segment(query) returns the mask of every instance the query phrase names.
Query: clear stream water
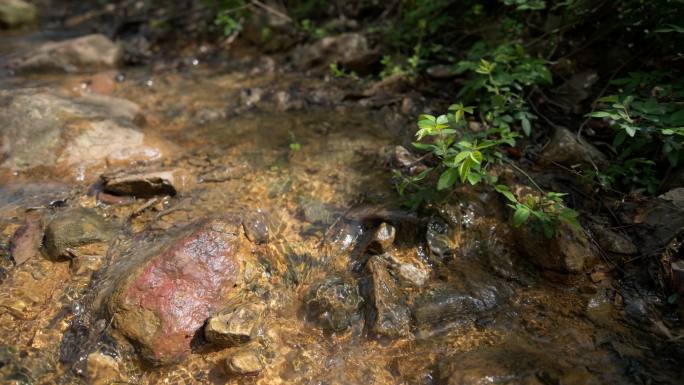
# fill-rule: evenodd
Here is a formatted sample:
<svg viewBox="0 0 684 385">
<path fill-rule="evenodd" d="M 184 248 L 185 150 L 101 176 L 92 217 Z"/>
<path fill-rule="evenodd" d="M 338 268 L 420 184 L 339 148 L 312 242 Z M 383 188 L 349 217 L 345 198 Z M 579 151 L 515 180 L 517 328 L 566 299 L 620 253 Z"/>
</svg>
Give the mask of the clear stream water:
<svg viewBox="0 0 684 385">
<path fill-rule="evenodd" d="M 348 103 L 332 108 L 314 107 L 284 112 L 268 107 L 247 110 L 240 101 L 241 90 L 258 88 L 286 90 L 294 84 L 306 84 L 308 90 L 326 89 L 327 83 L 300 75 L 250 74 L 246 67 L 231 69 L 201 63 L 178 71 L 154 71 L 147 68 L 126 68 L 126 78 L 107 92 L 139 104 L 146 120 L 140 129 L 158 134 L 177 146 L 166 164 L 182 168 L 198 183 L 178 195 L 149 202 L 140 198 L 110 205 L 96 202 L 87 185 L 55 179 L 47 173 L 0 174 L 0 241 L 5 247 L 31 207 L 49 218 L 56 209 L 49 204 L 58 200 L 68 207 L 90 207 L 122 228 L 111 253 L 125 259 L 129 251 L 153 241 L 155 235 L 216 213 L 248 213 L 262 210 L 274 218 L 271 243 L 252 249 L 263 263 L 255 287 L 270 308 L 263 333 L 269 344 L 269 362 L 259 376 L 227 377 L 220 369 L 225 350 L 201 348 L 180 364 L 151 368 L 140 360 L 110 328 L 92 338 L 73 338 L 74 325 L 82 321 L 87 329 L 97 323 L 98 312 L 88 302 L 93 290 L 107 284 L 99 274 L 79 274 L 65 262 L 50 261 L 41 254 L 17 267 L 3 254 L 0 289 L 0 382 L 45 384 L 98 383 L 98 376 L 89 376 L 79 363 L 89 351 L 98 350 L 117 358 L 123 383 L 142 384 L 534 384 L 675 384 L 682 379 L 662 350 L 668 343 L 627 321 L 613 283 L 609 280 L 594 284 L 584 277 L 551 279 L 515 255 L 511 235 L 490 195 L 468 194 L 455 206 L 461 223 L 455 231 L 459 250 L 449 263 L 433 264 L 424 245 L 425 223 L 400 209 L 385 159 L 399 139 L 389 134 L 379 112 Z M 400 235 L 392 252 L 416 259 L 429 268 L 430 278 L 423 288 L 400 285 L 400 293 L 413 313 L 411 334 L 396 339 L 376 338 L 365 328 L 364 315 L 372 311 L 369 304 L 346 333 L 324 333 L 303 312 L 303 299 L 311 283 L 333 276 L 347 277 L 363 287 L 368 285 L 364 253 L 357 247 L 383 219 L 397 225 Z M 0 78 L 0 89 L 41 86 L 73 93 L 90 93 L 87 83 L 95 74 L 60 74 L 20 77 L 7 74 Z M 35 34 L 4 34 L 0 36 L 0 55 L 11 53 L 55 36 Z M 77 362 L 60 362 L 65 350 L 76 350 Z"/>
</svg>

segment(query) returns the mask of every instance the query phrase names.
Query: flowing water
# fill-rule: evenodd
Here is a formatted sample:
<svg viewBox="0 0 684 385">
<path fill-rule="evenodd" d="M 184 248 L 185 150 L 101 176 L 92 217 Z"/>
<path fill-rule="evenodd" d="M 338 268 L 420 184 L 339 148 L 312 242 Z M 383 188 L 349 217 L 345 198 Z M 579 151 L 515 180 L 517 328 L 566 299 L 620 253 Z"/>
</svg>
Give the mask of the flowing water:
<svg viewBox="0 0 684 385">
<path fill-rule="evenodd" d="M 268 307 L 260 334 L 266 357 L 263 371 L 255 376 L 228 376 L 220 369 L 228 351 L 200 344 L 184 362 L 160 367 L 148 366 L 112 327 L 93 298 L 112 281 L 117 270 L 100 267 L 85 269 L 45 257 L 44 252 L 15 267 L 5 252 L 0 270 L 0 383 L 98 383 L 98 374 L 87 373 L 84 359 L 96 350 L 118 360 L 119 383 L 146 384 L 583 384 L 678 383 L 676 357 L 667 357 L 667 343 L 626 320 L 615 281 L 592 282 L 583 277 L 547 276 L 515 254 L 513 237 L 502 217 L 504 208 L 491 194 L 464 193 L 453 207 L 446 243 L 455 243 L 456 253 L 436 260 L 425 244 L 426 229 L 436 216 L 419 216 L 401 209 L 387 165 L 388 154 L 401 139 L 388 133 L 381 112 L 352 103 L 279 109 L 277 102 L 247 109 L 249 95 L 257 89 L 292 90 L 307 96 L 330 87 L 326 82 L 294 74 L 254 73 L 246 63 L 227 66 L 198 64 L 171 71 L 131 67 L 107 93 L 138 103 L 145 118 L 140 130 L 160 136 L 175 146 L 163 164 L 183 170 L 192 182 L 175 196 L 146 199 L 126 199 L 108 204 L 98 201 L 88 183 L 57 178 L 45 171 L 0 175 L 0 241 L 6 251 L 10 239 L 31 211 L 48 218 L 68 207 L 89 207 L 120 229 L 107 255 L 125 266 L 132 251 L 149 247 L 165 235 L 198 219 L 217 215 L 267 213 L 272 241 L 251 248 L 258 261 L 250 288 Z M 371 299 L 374 282 L 365 247 L 371 234 L 383 221 L 395 226 L 399 235 L 390 252 L 427 271 L 428 281 L 401 281 L 391 294 L 410 311 L 410 330 L 392 338 L 375 335 L 373 327 L 374 308 Z M 312 286 L 334 279 L 350 281 L 359 288 L 362 304 L 345 329 L 334 333 L 319 325 L 305 303 Z M 88 93 L 93 74 L 10 76 L 0 77 L 0 88 L 45 87 L 75 94 Z M 55 36 L 0 34 L 0 56 Z"/>
</svg>

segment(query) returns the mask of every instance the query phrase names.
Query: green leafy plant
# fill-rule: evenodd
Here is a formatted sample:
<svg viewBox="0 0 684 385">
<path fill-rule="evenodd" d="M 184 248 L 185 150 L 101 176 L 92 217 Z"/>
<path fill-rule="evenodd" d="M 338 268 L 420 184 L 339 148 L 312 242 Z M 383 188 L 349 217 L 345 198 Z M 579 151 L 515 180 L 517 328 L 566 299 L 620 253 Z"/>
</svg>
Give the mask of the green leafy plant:
<svg viewBox="0 0 684 385">
<path fill-rule="evenodd" d="M 514 210 L 512 222 L 514 227 L 519 227 L 528 221 L 548 238 L 553 236 L 558 225 L 562 222 L 566 223 L 577 229 L 581 228 L 578 219 L 579 214 L 576 211 L 565 206 L 562 199 L 566 194 L 554 192 L 549 192 L 538 195 L 529 194 L 520 199 L 515 196 L 506 185 L 495 185 L 496 191 L 503 195 L 509 202 L 508 206 Z"/>
<path fill-rule="evenodd" d="M 299 22 L 299 27 L 301 31 L 310 36 L 316 39 L 322 38 L 328 35 L 328 31 L 326 29 L 316 26 L 311 19 L 304 19 Z"/>
<path fill-rule="evenodd" d="M 541 10 L 546 8 L 546 2 L 542 0 L 503 0 L 503 3 L 508 6 L 515 6 L 517 11 Z"/>
<path fill-rule="evenodd" d="M 413 207 L 436 196 L 422 186 L 433 171 L 437 171 L 439 175 L 436 184 L 436 191 L 446 191 L 458 182 L 476 185 L 483 182 L 492 185 L 497 182 L 497 178 L 489 173 L 488 169 L 495 164 L 508 161 L 500 150 L 501 146 L 512 145 L 516 134 L 509 131 L 499 131 L 494 134 L 490 131 L 476 132 L 469 131 L 466 117 L 474 114 L 476 108 L 458 103 L 450 106 L 447 114 L 437 116 L 424 114 L 419 117 L 418 125 L 419 129 L 416 134 L 417 142 L 412 145 L 418 149 L 426 151 L 439 162 L 435 167 L 429 168 L 414 176 L 403 176 L 400 171 L 395 171 L 395 176 L 399 181 L 397 188 L 402 197 L 410 187 L 416 192 L 408 201 Z M 578 213 L 563 204 L 562 198 L 565 194 L 551 192 L 545 193 L 540 188 L 541 196 L 528 195 L 520 202 L 505 185 L 496 185 L 495 189 L 511 202 L 510 207 L 514 209 L 513 225 L 518 227 L 529 220 L 533 226 L 546 236 L 551 238 L 559 222 L 565 222 L 573 226 L 579 226 L 577 221 Z M 536 185 L 530 177 L 531 182 Z"/>
<path fill-rule="evenodd" d="M 660 163 L 674 168 L 681 164 L 684 147 L 684 87 L 675 83 L 660 83 L 667 79 L 664 74 L 651 74 L 633 73 L 628 77 L 616 80 L 613 84 L 622 88 L 622 93 L 601 98 L 596 101 L 599 107 L 596 111 L 589 113 L 587 117 L 606 120 L 614 132 L 612 145 L 618 157 L 606 171 L 608 185 L 615 184 L 624 188 L 640 187 L 654 195 L 657 191 L 663 174 L 656 172 Z"/>
<path fill-rule="evenodd" d="M 300 151 L 302 146 L 300 145 L 302 144 L 297 141 L 295 134 L 291 131 L 289 133 L 290 140 L 289 147 L 291 153 L 294 153 Z"/>
<path fill-rule="evenodd" d="M 458 96 L 470 101 L 479 101 L 481 120 L 487 124 L 495 127 L 500 131 L 511 130 L 513 125 L 518 125 L 524 134 L 530 136 L 532 129 L 532 121 L 537 117 L 530 112 L 529 106 L 525 99 L 524 92 L 527 87 L 551 83 L 551 75 L 544 60 L 531 57 L 524 50 L 520 44 L 505 44 L 492 48 L 481 42 L 474 45 L 467 60 L 460 61 L 455 68 L 457 73 L 471 72 L 473 76 L 470 80 L 466 81 Z"/>
<path fill-rule="evenodd" d="M 358 75 L 353 71 L 348 71 L 343 68 L 340 67 L 338 63 L 331 63 L 329 67 L 331 75 L 336 78 L 349 78 L 357 80 L 359 79 Z"/>
<path fill-rule="evenodd" d="M 244 0 L 206 0 L 206 2 L 211 7 L 217 9 L 215 24 L 222 28 L 223 33 L 226 37 L 242 30 L 242 21 L 248 12 L 248 3 Z"/>
</svg>

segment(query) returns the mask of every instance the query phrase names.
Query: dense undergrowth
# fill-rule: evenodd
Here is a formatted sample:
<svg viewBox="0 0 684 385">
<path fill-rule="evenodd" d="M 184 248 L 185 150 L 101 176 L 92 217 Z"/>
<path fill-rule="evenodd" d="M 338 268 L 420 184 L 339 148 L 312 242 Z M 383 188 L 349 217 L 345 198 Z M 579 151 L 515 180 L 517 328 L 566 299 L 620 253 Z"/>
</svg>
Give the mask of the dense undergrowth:
<svg viewBox="0 0 684 385">
<path fill-rule="evenodd" d="M 416 175 L 397 174 L 399 190 L 414 208 L 427 201 L 440 199 L 457 184 L 491 184 L 508 199 L 514 209 L 514 224 L 518 225 L 529 219 L 541 223 L 548 236 L 550 225 L 562 220 L 576 225 L 577 213 L 565 207 L 561 194 L 540 189 L 536 197 L 516 197 L 508 187 L 498 183 L 492 167 L 507 163 L 526 176 L 510 159 L 510 154 L 534 159 L 534 152 L 525 146 L 549 136 L 549 131 L 562 125 L 598 146 L 609 159 L 608 167 L 573 165 L 571 171 L 601 191 L 616 194 L 657 194 L 681 168 L 684 139 L 684 31 L 684 0 L 641 0 L 609 1 L 575 0 L 553 1 L 536 0 L 462 1 L 437 0 L 357 1 L 294 0 L 275 3 L 287 12 L 296 28 L 313 39 L 326 36 L 325 21 L 341 16 L 357 19 L 367 34 L 374 37 L 383 50 L 382 70 L 374 76 L 401 75 L 416 78 L 423 76 L 426 69 L 437 64 L 446 65 L 460 80 L 460 87 L 452 89 L 453 83 L 444 86 L 444 93 L 452 96 L 454 104 L 442 114 L 426 114 L 419 117 L 415 149 L 432 157 L 431 167 Z M 269 10 L 273 3 L 245 0 L 206 0 L 217 12 L 216 21 L 227 35 L 239 33 L 244 22 L 254 10 Z M 594 72 L 599 81 L 586 90 L 588 94 L 563 105 L 554 97 L 571 76 L 582 71 Z M 330 70 L 337 77 L 357 76 L 333 63 Z"/>
</svg>

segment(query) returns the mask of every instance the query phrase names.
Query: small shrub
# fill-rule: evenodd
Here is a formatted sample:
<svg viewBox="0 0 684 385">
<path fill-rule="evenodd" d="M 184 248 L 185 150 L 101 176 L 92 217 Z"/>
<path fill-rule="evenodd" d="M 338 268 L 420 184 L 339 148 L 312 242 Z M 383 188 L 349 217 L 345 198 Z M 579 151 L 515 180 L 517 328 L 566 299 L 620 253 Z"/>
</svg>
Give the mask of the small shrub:
<svg viewBox="0 0 684 385">
<path fill-rule="evenodd" d="M 402 197 L 410 187 L 415 193 L 408 198 L 408 203 L 414 207 L 426 200 L 434 199 L 435 194 L 423 186 L 429 179 L 429 175 L 436 171 L 439 175 L 436 184 L 436 191 L 447 190 L 459 182 L 474 185 L 485 183 L 492 185 L 497 182 L 497 178 L 489 173 L 488 169 L 495 164 L 508 161 L 499 146 L 512 145 L 514 133 L 504 130 L 497 133 L 495 139 L 489 132 L 473 133 L 468 130 L 466 117 L 474 114 L 475 108 L 458 103 L 451 106 L 447 114 L 436 116 L 424 114 L 420 116 L 418 123 L 419 130 L 416 134 L 418 141 L 414 146 L 432 155 L 439 162 L 434 168 L 429 168 L 414 176 L 404 176 L 399 172 L 394 172 L 399 181 L 397 188 Z M 537 197 L 529 195 L 520 200 L 504 185 L 496 185 L 495 189 L 510 201 L 509 206 L 514 209 L 513 226 L 519 226 L 528 222 L 547 237 L 553 236 L 557 223 L 564 222 L 579 228 L 577 220 L 578 213 L 563 204 L 562 197 L 566 194 L 540 191 L 541 195 Z M 536 185 L 530 177 L 531 182 Z"/>
<path fill-rule="evenodd" d="M 681 164 L 684 147 L 684 87 L 674 79 L 670 79 L 663 73 L 643 73 L 635 72 L 625 78 L 617 79 L 613 83 L 621 93 L 601 98 L 596 101 L 600 108 L 586 116 L 593 118 L 606 120 L 614 132 L 612 146 L 618 156 L 606 172 L 603 182 L 609 186 L 615 185 L 624 189 L 641 188 L 652 194 L 657 193 L 664 172 L 669 167 L 676 167 Z"/>
</svg>

